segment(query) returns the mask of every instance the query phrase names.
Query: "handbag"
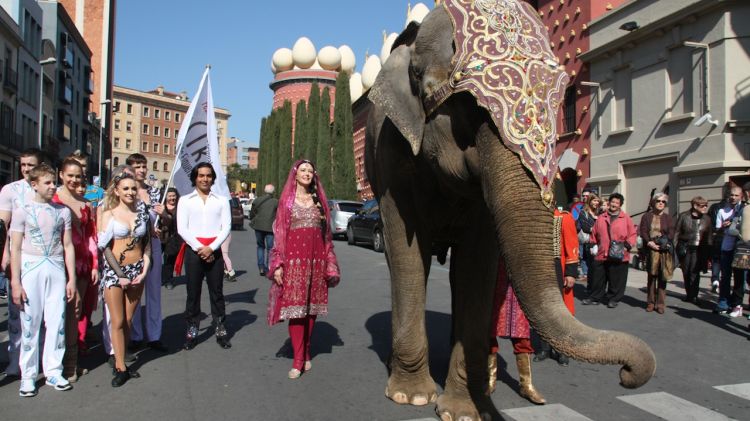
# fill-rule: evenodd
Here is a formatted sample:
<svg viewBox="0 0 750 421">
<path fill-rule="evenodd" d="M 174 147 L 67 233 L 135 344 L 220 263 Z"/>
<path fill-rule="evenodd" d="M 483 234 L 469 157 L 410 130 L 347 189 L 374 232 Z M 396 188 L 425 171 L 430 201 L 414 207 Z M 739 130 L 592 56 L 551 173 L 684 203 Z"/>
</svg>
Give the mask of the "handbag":
<svg viewBox="0 0 750 421">
<path fill-rule="evenodd" d="M 608 233 L 610 240 L 610 244 L 607 256 L 607 260 L 613 261 L 617 261 L 622 262 L 625 256 L 625 242 L 619 241 L 611 240 L 611 227 L 610 223 L 607 223 L 607 227 Z"/>
<path fill-rule="evenodd" d="M 732 262 L 732 268 L 737 269 L 746 270 L 750 269 L 750 243 L 744 242 L 737 242 Z"/>
</svg>

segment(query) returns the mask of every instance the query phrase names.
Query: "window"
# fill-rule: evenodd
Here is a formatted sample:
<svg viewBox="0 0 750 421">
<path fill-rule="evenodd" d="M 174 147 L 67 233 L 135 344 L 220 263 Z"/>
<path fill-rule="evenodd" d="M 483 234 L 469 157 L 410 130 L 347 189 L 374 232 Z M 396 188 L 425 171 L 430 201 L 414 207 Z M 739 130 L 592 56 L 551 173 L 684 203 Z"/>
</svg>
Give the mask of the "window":
<svg viewBox="0 0 750 421">
<path fill-rule="evenodd" d="M 131 121 L 127 121 L 126 124 L 126 131 L 128 132 L 132 132 L 132 123 Z"/>
<path fill-rule="evenodd" d="M 166 121 L 170 121 L 171 119 L 171 112 L 169 111 L 165 111 L 164 116 L 164 117 Z"/>
<path fill-rule="evenodd" d="M 162 111 L 158 109 L 154 109 L 154 118 L 156 119 L 160 119 L 161 112 Z"/>
<path fill-rule="evenodd" d="M 180 113 L 177 113 L 176 111 L 175 116 L 175 122 L 179 123 L 180 121 Z"/>
<path fill-rule="evenodd" d="M 152 164 L 152 170 L 154 171 L 158 171 L 158 162 L 154 161 Z"/>
<path fill-rule="evenodd" d="M 148 142 L 142 142 L 142 151 L 144 152 L 148 152 Z"/>
<path fill-rule="evenodd" d="M 143 124 L 142 131 L 143 134 L 149 134 L 149 125 L 147 124 Z"/>
<path fill-rule="evenodd" d="M 613 91 L 614 96 L 613 125 L 613 130 L 621 130 L 630 128 L 632 125 L 632 93 L 631 68 L 629 66 L 615 71 Z"/>
<path fill-rule="evenodd" d="M 127 104 L 126 105 L 127 114 L 132 114 L 133 109 L 133 105 L 129 103 Z"/>
<path fill-rule="evenodd" d="M 158 126 L 154 126 L 153 131 L 153 135 L 156 136 L 160 136 L 160 127 Z"/>
<path fill-rule="evenodd" d="M 174 138 L 177 139 L 178 137 L 179 129 L 175 129 L 174 132 Z"/>
<path fill-rule="evenodd" d="M 566 89 L 564 99 L 564 106 L 563 110 L 564 118 L 564 133 L 573 133 L 576 129 L 576 86 L 571 86 Z"/>
<path fill-rule="evenodd" d="M 126 139 L 126 145 L 125 143 L 126 150 L 130 150 L 131 149 L 132 143 L 131 139 Z"/>
<path fill-rule="evenodd" d="M 116 137 L 114 139 L 114 146 L 115 148 L 119 148 L 120 144 L 120 139 Z"/>
<path fill-rule="evenodd" d="M 165 172 L 169 171 L 168 167 L 168 163 L 165 162 L 163 165 L 163 171 Z"/>
<path fill-rule="evenodd" d="M 693 62 L 693 51 L 689 48 L 675 48 L 669 51 L 669 56 L 667 66 L 667 75 L 670 88 L 668 92 L 667 107 L 672 116 L 677 116 L 693 112 L 693 70 L 698 67 Z"/>
<path fill-rule="evenodd" d="M 119 157 L 114 157 L 113 160 L 113 164 L 114 166 L 118 166 L 119 164 Z"/>
<path fill-rule="evenodd" d="M 165 154 L 169 154 L 169 152 L 170 148 L 168 144 L 164 144 L 163 147 L 163 153 Z"/>
<path fill-rule="evenodd" d="M 120 101 L 116 101 L 114 106 L 113 111 L 115 113 L 119 113 L 121 103 Z"/>
<path fill-rule="evenodd" d="M 170 136 L 170 128 L 166 127 L 164 129 L 164 136 L 165 138 L 169 138 Z"/>
<path fill-rule="evenodd" d="M 143 110 L 143 116 L 145 117 L 149 117 L 149 107 L 145 107 L 144 105 Z"/>
<path fill-rule="evenodd" d="M 114 122 L 114 130 L 120 130 L 120 121 L 119 119 L 115 119 Z"/>
<path fill-rule="evenodd" d="M 153 143 L 153 151 L 154 153 L 158 153 L 159 151 L 160 145 L 157 143 Z"/>
</svg>

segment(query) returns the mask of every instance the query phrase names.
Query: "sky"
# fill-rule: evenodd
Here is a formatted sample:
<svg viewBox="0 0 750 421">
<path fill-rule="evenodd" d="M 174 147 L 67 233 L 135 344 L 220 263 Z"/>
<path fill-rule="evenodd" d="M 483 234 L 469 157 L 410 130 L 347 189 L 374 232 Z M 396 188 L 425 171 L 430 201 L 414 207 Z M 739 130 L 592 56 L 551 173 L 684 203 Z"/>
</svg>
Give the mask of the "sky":
<svg viewBox="0 0 750 421">
<path fill-rule="evenodd" d="M 405 25 L 408 0 L 347 1 L 341 0 L 296 0 L 261 2 L 254 0 L 220 0 L 208 1 L 186 0 L 122 0 L 117 2 L 114 84 L 144 91 L 152 90 L 161 85 L 168 91 L 178 93 L 184 90 L 191 99 L 196 91 L 206 64 L 211 64 L 211 80 L 215 106 L 228 109 L 232 115 L 229 121 L 229 135 L 258 146 L 261 119 L 271 112 L 273 94 L 268 84 L 274 79 L 270 64 L 273 53 L 280 48 L 292 48 L 298 37 L 307 36 L 318 50 L 327 45 L 349 45 L 357 57 L 357 71 L 361 72 L 366 52 L 379 55 L 382 45 L 383 31 L 399 33 Z M 433 8 L 434 1 L 423 1 L 429 8 Z"/>
</svg>

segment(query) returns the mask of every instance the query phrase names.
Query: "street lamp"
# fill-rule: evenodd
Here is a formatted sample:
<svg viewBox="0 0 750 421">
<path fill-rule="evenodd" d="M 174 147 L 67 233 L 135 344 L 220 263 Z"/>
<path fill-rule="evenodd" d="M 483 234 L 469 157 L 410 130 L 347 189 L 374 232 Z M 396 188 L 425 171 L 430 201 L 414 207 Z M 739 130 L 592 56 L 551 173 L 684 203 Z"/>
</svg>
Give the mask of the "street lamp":
<svg viewBox="0 0 750 421">
<path fill-rule="evenodd" d="M 98 169 L 99 185 L 101 186 L 103 182 L 102 173 L 102 155 L 103 137 L 103 133 L 106 126 L 106 120 L 105 116 L 106 110 L 106 105 L 111 103 L 111 99 L 106 99 L 100 103 L 100 111 L 101 113 L 99 118 L 100 124 L 99 146 Z"/>
<path fill-rule="evenodd" d="M 39 109 L 38 130 L 38 148 L 43 151 L 43 144 L 42 140 L 43 134 L 43 96 L 44 76 L 44 72 L 43 65 L 52 64 L 57 62 L 56 58 L 52 57 L 39 61 L 40 66 L 42 66 L 40 69 L 39 98 L 39 102 L 38 105 Z"/>
</svg>

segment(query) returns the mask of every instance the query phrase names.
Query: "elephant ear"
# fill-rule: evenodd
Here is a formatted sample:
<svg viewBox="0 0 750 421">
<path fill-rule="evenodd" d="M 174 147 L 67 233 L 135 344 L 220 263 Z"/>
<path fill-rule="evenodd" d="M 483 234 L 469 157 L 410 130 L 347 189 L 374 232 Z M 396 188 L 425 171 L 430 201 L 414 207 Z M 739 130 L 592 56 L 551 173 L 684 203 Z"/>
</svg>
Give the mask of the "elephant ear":
<svg viewBox="0 0 750 421">
<path fill-rule="evenodd" d="M 410 144 L 413 154 L 417 155 L 420 149 L 424 130 L 425 114 L 422 103 L 410 80 L 409 68 L 411 60 L 411 47 L 403 44 L 395 48 L 385 63 L 368 95 L 369 100 L 376 106 L 381 108 L 384 113 L 393 123 Z"/>
</svg>

